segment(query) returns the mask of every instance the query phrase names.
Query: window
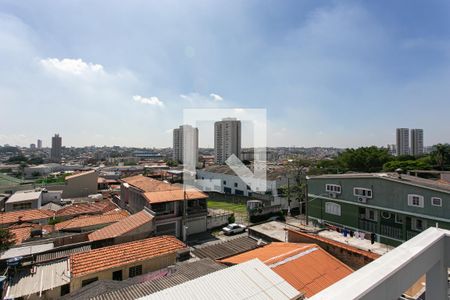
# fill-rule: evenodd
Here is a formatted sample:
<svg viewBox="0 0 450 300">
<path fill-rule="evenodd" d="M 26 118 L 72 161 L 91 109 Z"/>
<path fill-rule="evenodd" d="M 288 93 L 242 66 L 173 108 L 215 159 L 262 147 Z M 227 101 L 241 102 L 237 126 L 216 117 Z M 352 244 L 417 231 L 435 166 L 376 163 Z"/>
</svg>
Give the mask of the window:
<svg viewBox="0 0 450 300">
<path fill-rule="evenodd" d="M 395 223 L 399 224 L 403 224 L 403 217 L 400 215 L 396 213 L 395 216 Z"/>
<path fill-rule="evenodd" d="M 411 194 L 409 194 L 408 197 L 408 206 L 411 206 L 423 208 L 424 206 L 424 197 L 419 195 Z"/>
<path fill-rule="evenodd" d="M 86 286 L 87 285 L 96 281 L 98 281 L 98 277 L 94 277 L 94 278 L 87 279 L 82 281 L 82 287 Z"/>
<path fill-rule="evenodd" d="M 366 209 L 365 218 L 368 220 L 373 221 L 377 221 L 378 219 L 377 211 L 372 209 Z"/>
<path fill-rule="evenodd" d="M 372 191 L 371 189 L 356 187 L 353 190 L 353 192 L 354 196 L 361 197 L 372 198 Z"/>
<path fill-rule="evenodd" d="M 133 277 L 137 276 L 142 275 L 142 265 L 137 265 L 139 266 L 134 266 L 129 268 L 129 276 L 130 278 Z"/>
<path fill-rule="evenodd" d="M 246 186 L 247 190 L 251 190 L 250 186 L 248 185 Z"/>
<path fill-rule="evenodd" d="M 431 199 L 431 203 L 433 206 L 437 206 L 441 207 L 442 205 L 442 199 L 437 197 L 432 197 Z"/>
<path fill-rule="evenodd" d="M 13 204 L 13 210 L 20 210 L 31 209 L 32 205 L 30 202 L 26 202 L 28 203 L 23 203 Z"/>
<path fill-rule="evenodd" d="M 334 215 L 341 216 L 341 206 L 339 204 L 331 202 L 326 202 L 325 205 L 325 213 L 331 214 Z"/>
<path fill-rule="evenodd" d="M 327 192 L 330 192 L 340 194 L 341 192 L 341 187 L 340 185 L 332 184 L 326 184 L 325 188 Z"/>
<path fill-rule="evenodd" d="M 61 291 L 60 296 L 63 296 L 70 293 L 70 284 L 66 284 L 61 286 Z"/>
<path fill-rule="evenodd" d="M 117 270 L 119 271 L 114 271 L 112 274 L 112 280 L 118 281 L 122 281 L 123 280 L 122 275 L 122 270 Z"/>
<path fill-rule="evenodd" d="M 225 179 L 223 182 L 223 185 L 226 185 L 227 183 Z"/>
<path fill-rule="evenodd" d="M 426 223 L 424 220 L 416 218 L 412 218 L 411 221 L 411 227 L 412 229 L 417 231 L 421 231 L 425 229 Z"/>
<path fill-rule="evenodd" d="M 244 195 L 244 192 L 242 190 L 236 189 L 235 190 L 235 195 Z"/>
<path fill-rule="evenodd" d="M 235 188 L 238 187 L 238 183 L 234 183 L 234 186 Z"/>
</svg>

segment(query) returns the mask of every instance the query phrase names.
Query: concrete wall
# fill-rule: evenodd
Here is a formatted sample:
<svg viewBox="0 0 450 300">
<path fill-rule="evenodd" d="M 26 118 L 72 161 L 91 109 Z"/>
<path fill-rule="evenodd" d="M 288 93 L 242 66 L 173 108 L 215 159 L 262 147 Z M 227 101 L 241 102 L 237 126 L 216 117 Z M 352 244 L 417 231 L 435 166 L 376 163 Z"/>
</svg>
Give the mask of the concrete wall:
<svg viewBox="0 0 450 300">
<path fill-rule="evenodd" d="M 142 265 L 142 272 L 143 274 L 158 270 L 174 264 L 176 263 L 176 253 L 169 253 L 140 262 L 136 262 L 132 263 L 109 269 L 104 271 L 98 272 L 93 273 L 79 277 L 73 278 L 71 280 L 70 287 L 71 287 L 70 291 L 72 292 L 77 290 L 81 288 L 82 282 L 84 280 L 96 277 L 98 277 L 98 280 L 112 280 L 112 276 L 113 272 L 117 271 L 122 270 L 122 274 L 123 280 L 128 279 L 129 272 L 129 268 L 138 265 Z"/>
<path fill-rule="evenodd" d="M 207 217 L 205 216 L 200 216 L 202 217 L 191 218 L 187 219 L 187 224 L 186 224 L 188 228 L 187 231 L 187 235 L 190 235 L 198 233 L 205 232 L 207 229 Z"/>
<path fill-rule="evenodd" d="M 97 186 L 98 174 L 95 172 L 90 172 L 75 177 L 66 179 L 65 186 L 63 190 L 63 198 L 68 198 L 85 197 L 91 194 L 97 193 Z"/>
</svg>

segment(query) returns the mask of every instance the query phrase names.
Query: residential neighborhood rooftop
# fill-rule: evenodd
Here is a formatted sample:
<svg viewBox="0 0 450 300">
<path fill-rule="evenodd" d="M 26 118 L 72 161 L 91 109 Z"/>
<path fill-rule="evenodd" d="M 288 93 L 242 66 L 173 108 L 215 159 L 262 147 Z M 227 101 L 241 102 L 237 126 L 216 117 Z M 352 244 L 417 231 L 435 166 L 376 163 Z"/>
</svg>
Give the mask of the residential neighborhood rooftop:
<svg viewBox="0 0 450 300">
<path fill-rule="evenodd" d="M 88 214 L 102 214 L 109 211 L 116 209 L 117 207 L 115 204 L 108 200 L 103 200 L 101 201 L 91 202 L 79 203 L 65 206 L 61 209 L 56 212 L 56 216 L 61 217 L 65 217 L 81 215 Z"/>
<path fill-rule="evenodd" d="M 143 175 L 135 175 L 137 176 L 133 176 L 121 179 L 123 182 L 128 184 L 143 191 L 144 192 L 165 191 L 172 190 L 180 190 L 181 186 L 171 184 L 167 182 L 162 181 L 150 178 Z"/>
<path fill-rule="evenodd" d="M 201 258 L 220 259 L 234 255 L 257 248 L 259 245 L 258 241 L 248 236 L 243 236 L 245 237 L 240 237 L 231 239 L 226 241 L 220 241 L 215 243 L 197 246 L 193 252 L 196 257 Z M 264 245 L 264 243 L 260 245 Z"/>
<path fill-rule="evenodd" d="M 33 190 L 28 190 L 24 191 L 18 191 L 11 195 L 6 202 L 7 203 L 14 203 L 32 200 L 35 200 L 39 198 L 42 192 L 43 191 L 37 190 L 39 191 Z"/>
<path fill-rule="evenodd" d="M 185 191 L 181 189 L 176 190 L 161 191 L 153 192 L 148 192 L 144 193 L 144 197 L 146 198 L 148 202 L 152 204 L 156 203 L 160 203 L 178 201 L 184 200 L 186 196 L 186 200 L 197 199 L 204 199 L 208 198 L 208 195 L 196 189 L 189 189 Z"/>
<path fill-rule="evenodd" d="M 267 180 L 276 180 L 286 176 L 289 171 L 285 166 L 271 166 L 267 165 L 266 168 L 267 168 L 266 177 Z M 201 171 L 213 173 L 217 173 L 234 176 L 237 176 L 235 172 L 227 165 L 211 165 L 209 166 L 204 167 L 206 168 L 201 169 Z M 253 167 L 251 166 L 249 168 L 253 173 Z"/>
<path fill-rule="evenodd" d="M 40 220 L 47 219 L 53 216 L 54 212 L 49 210 L 39 209 L 33 209 L 29 210 L 22 210 L 0 213 L 0 226 L 18 222 L 27 222 Z"/>
<path fill-rule="evenodd" d="M 97 230 L 93 232 L 88 235 L 88 239 L 91 241 L 99 240 L 117 237 L 127 233 L 147 223 L 148 222 L 152 221 L 153 217 L 147 210 L 143 210 L 137 213 L 121 219 L 118 221 L 112 224 Z"/>
<path fill-rule="evenodd" d="M 307 244 L 285 243 L 274 242 L 259 248 L 221 260 L 222 263 L 231 264 L 239 264 L 257 258 L 283 278 L 295 288 L 304 293 L 308 298 L 352 273 L 352 269 L 326 252 L 316 244 Z"/>
<path fill-rule="evenodd" d="M 79 277 L 88 274 L 128 264 L 145 260 L 162 255 L 170 253 L 173 253 L 186 247 L 186 245 L 174 237 L 172 236 L 159 236 L 131 242 L 110 246 L 76 254 L 70 255 L 71 273 L 73 277 Z"/>
<path fill-rule="evenodd" d="M 85 215 L 79 216 L 69 220 L 58 223 L 55 226 L 55 230 L 64 230 L 75 229 L 93 226 L 97 225 L 108 224 L 114 223 L 125 218 L 130 215 L 125 211 L 121 210 L 117 212 L 100 215 Z"/>
</svg>

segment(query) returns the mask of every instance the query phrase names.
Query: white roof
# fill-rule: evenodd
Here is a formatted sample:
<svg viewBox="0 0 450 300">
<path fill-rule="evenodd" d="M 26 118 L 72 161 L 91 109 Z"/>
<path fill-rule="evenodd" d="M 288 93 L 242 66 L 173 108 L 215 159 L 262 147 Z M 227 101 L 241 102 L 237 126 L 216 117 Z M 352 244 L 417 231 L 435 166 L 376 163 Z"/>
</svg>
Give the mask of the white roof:
<svg viewBox="0 0 450 300">
<path fill-rule="evenodd" d="M 7 203 L 13 203 L 25 201 L 36 200 L 39 198 L 42 192 L 43 191 L 28 190 L 26 191 L 18 191 L 11 196 L 6 202 Z"/>
<path fill-rule="evenodd" d="M 56 262 L 53 262 L 35 266 L 33 272 L 20 272 L 14 277 L 10 286 L 7 291 L 7 294 L 5 298 L 14 298 L 23 297 L 28 295 L 42 292 L 60 286 L 70 283 L 69 270 L 69 263 L 67 258 Z"/>
<path fill-rule="evenodd" d="M 139 299 L 154 300 L 159 299 L 163 300 L 176 299 L 217 300 L 238 299 L 294 299 L 303 295 L 258 259 L 254 259 L 244 263 L 233 266 L 201 277 L 147 296 Z"/>
<path fill-rule="evenodd" d="M 27 246 L 12 248 L 9 249 L 1 254 L 0 259 L 1 260 L 22 256 L 25 256 L 39 253 L 44 252 L 50 250 L 54 248 L 54 244 L 52 243 L 46 243 L 46 244 Z"/>
</svg>

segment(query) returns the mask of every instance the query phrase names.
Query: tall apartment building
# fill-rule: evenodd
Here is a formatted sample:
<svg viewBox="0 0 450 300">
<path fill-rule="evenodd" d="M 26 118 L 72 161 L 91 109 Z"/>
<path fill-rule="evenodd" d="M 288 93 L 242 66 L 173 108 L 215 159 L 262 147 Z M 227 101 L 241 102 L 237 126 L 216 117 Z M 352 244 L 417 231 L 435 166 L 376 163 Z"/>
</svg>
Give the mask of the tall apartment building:
<svg viewBox="0 0 450 300">
<path fill-rule="evenodd" d="M 173 151 L 174 149 L 173 158 L 175 160 L 181 162 L 187 165 L 196 166 L 198 159 L 198 128 L 193 127 L 190 125 L 182 125 L 177 128 L 173 130 Z"/>
<path fill-rule="evenodd" d="M 424 154 L 423 134 L 423 129 L 411 129 L 411 155 L 415 156 L 419 156 Z"/>
<path fill-rule="evenodd" d="M 396 131 L 396 144 L 397 156 L 402 155 L 407 155 L 410 153 L 409 148 L 409 129 L 407 128 L 397 128 Z"/>
<path fill-rule="evenodd" d="M 227 159 L 233 154 L 240 158 L 241 148 L 241 121 L 234 118 L 225 118 L 221 121 L 215 122 L 214 140 L 215 160 L 216 164 L 224 164 Z"/>
<path fill-rule="evenodd" d="M 40 149 L 42 148 L 42 140 L 38 139 L 37 142 L 37 148 Z"/>
<path fill-rule="evenodd" d="M 62 137 L 59 136 L 59 134 L 54 134 L 56 135 L 52 137 L 52 142 L 51 153 L 50 157 L 51 161 L 55 162 L 59 162 L 61 161 L 62 143 Z"/>
</svg>

